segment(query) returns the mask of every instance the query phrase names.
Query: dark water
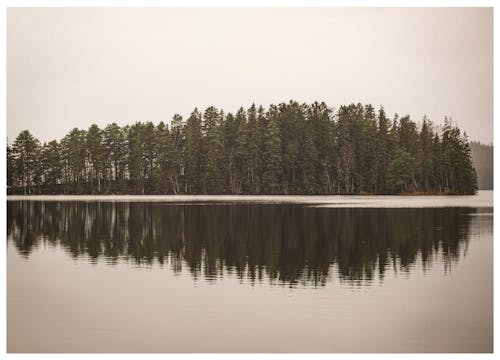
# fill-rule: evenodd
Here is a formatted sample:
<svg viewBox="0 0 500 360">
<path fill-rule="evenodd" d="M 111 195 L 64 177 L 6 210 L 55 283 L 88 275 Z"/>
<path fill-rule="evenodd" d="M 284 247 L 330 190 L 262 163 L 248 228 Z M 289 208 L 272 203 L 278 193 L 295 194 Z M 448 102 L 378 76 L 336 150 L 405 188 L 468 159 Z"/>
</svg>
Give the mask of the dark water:
<svg viewBox="0 0 500 360">
<path fill-rule="evenodd" d="M 493 208 L 321 208 L 300 204 L 198 203 L 9 201 L 7 205 L 8 259 L 8 352 L 459 352 L 491 352 L 493 348 Z"/>
</svg>

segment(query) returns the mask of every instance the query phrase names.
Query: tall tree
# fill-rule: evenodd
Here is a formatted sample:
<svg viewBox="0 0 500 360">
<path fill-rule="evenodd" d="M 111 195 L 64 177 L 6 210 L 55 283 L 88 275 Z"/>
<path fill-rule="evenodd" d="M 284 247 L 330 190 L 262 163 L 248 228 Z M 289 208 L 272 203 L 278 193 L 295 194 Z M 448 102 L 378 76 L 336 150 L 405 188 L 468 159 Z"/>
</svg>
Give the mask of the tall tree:
<svg viewBox="0 0 500 360">
<path fill-rule="evenodd" d="M 356 165 L 355 152 L 355 148 L 351 134 L 351 113 L 354 107 L 352 106 L 341 106 L 337 115 L 338 119 L 335 128 L 335 150 L 338 154 L 336 167 L 337 167 L 338 180 L 337 193 L 355 193 L 354 182 L 354 172 Z"/>
<path fill-rule="evenodd" d="M 269 121 L 263 145 L 264 151 L 264 162 L 265 160 L 264 171 L 262 177 L 262 189 L 265 194 L 276 194 L 280 192 L 281 179 L 282 175 L 282 164 L 280 131 L 278 125 L 278 109 L 272 106 L 268 113 Z"/>
<path fill-rule="evenodd" d="M 171 122 L 170 141 L 172 148 L 172 153 L 170 157 L 171 165 L 169 168 L 168 177 L 171 183 L 174 194 L 177 194 L 181 192 L 181 183 L 184 172 L 185 165 L 184 158 L 185 140 L 183 119 L 179 114 L 175 114 Z"/>
<path fill-rule="evenodd" d="M 311 152 L 307 155 L 311 159 L 316 159 L 315 164 L 315 179 L 317 186 L 318 193 L 325 194 L 330 194 L 336 192 L 335 183 L 335 174 L 334 172 L 337 152 L 335 152 L 334 141 L 334 124 L 331 117 L 331 111 L 324 102 L 320 103 L 316 102 L 306 108 L 307 127 L 312 134 L 313 144 L 307 144 L 306 148 Z"/>
<path fill-rule="evenodd" d="M 432 129 L 432 123 L 424 116 L 421 129 L 419 138 L 420 146 L 419 156 L 420 170 L 420 180 L 421 186 L 423 191 L 427 192 L 431 190 L 435 185 L 436 180 L 433 174 L 434 170 L 433 155 L 433 143 L 434 135 Z"/>
<path fill-rule="evenodd" d="M 61 151 L 60 144 L 55 140 L 54 140 L 44 145 L 42 153 L 43 153 L 44 174 L 45 184 L 45 191 L 49 193 L 54 194 L 58 192 L 58 188 L 60 184 L 63 181 L 62 176 Z"/>
<path fill-rule="evenodd" d="M 127 161 L 127 137 L 128 127 L 121 128 L 115 122 L 105 127 L 103 134 L 104 174 L 107 193 L 123 193 L 126 188 L 126 178 L 125 180 Z"/>
<path fill-rule="evenodd" d="M 86 179 L 86 131 L 75 128 L 61 140 L 61 149 L 62 161 L 64 165 L 64 170 L 66 174 L 65 178 L 70 181 L 68 191 L 71 193 L 76 193 L 78 194 L 84 192 L 84 187 Z"/>
<path fill-rule="evenodd" d="M 237 129 L 235 145 L 235 164 L 234 185 L 235 193 L 247 193 L 249 188 L 248 180 L 249 180 L 248 152 L 249 148 L 248 127 L 247 119 L 245 110 L 241 107 L 240 108 L 235 115 L 235 125 Z"/>
<path fill-rule="evenodd" d="M 390 122 L 386 115 L 383 107 L 380 107 L 378 115 L 378 126 L 376 138 L 376 166 L 377 180 L 375 193 L 387 193 L 387 173 L 390 161 L 391 161 L 391 148 L 389 132 L 390 126 Z"/>
<path fill-rule="evenodd" d="M 205 134 L 204 149 L 205 177 L 204 181 L 207 193 L 220 194 L 224 192 L 223 153 L 222 125 L 223 113 L 219 112 L 216 108 L 211 106 L 206 109 L 203 116 L 203 130 Z"/>
<path fill-rule="evenodd" d="M 96 124 L 92 124 L 87 131 L 86 138 L 86 145 L 87 157 L 89 162 L 90 168 L 89 170 L 90 172 L 89 176 L 90 190 L 92 193 L 96 192 L 101 193 L 102 178 L 103 174 L 104 167 L 103 138 L 102 131 Z"/>
<path fill-rule="evenodd" d="M 248 191 L 250 194 L 254 194 L 258 193 L 260 180 L 259 175 L 260 160 L 259 151 L 259 131 L 257 115 L 257 109 L 255 104 L 252 104 L 250 108 L 247 111 L 248 125 L 247 129 L 248 143 L 247 155 L 248 177 L 249 175 L 248 184 Z"/>
<path fill-rule="evenodd" d="M 16 176 L 15 169 L 16 171 L 15 162 L 16 164 L 14 153 L 12 147 L 7 143 L 7 148 L 6 152 L 7 158 L 7 188 L 8 194 L 10 194 L 15 193 L 16 189 L 15 188 L 16 183 L 15 182 Z"/>
<path fill-rule="evenodd" d="M 393 159 L 389 165 L 388 172 L 388 186 L 392 193 L 405 192 L 414 190 L 416 185 L 414 176 L 416 168 L 416 160 L 410 153 L 403 148 L 399 148 L 396 152 Z"/>
<path fill-rule="evenodd" d="M 294 100 L 276 105 L 271 105 L 268 110 L 253 104 L 246 110 L 241 107 L 235 114 L 227 114 L 211 106 L 202 114 L 195 108 L 185 123 L 179 114 L 175 114 L 169 126 L 161 121 L 156 127 L 152 122 L 140 122 L 122 127 L 113 122 L 102 130 L 94 123 L 87 131 L 74 128 L 59 142 L 54 140 L 43 145 L 26 130 L 20 133 L 13 144 L 7 147 L 7 181 L 9 193 L 52 193 L 215 194 L 356 194 L 360 193 L 393 194 L 404 192 L 419 192 L 461 194 L 472 194 L 477 191 L 478 181 L 467 136 L 447 117 L 443 126 L 436 129 L 426 117 L 419 126 L 407 116 L 400 118 L 397 114 L 390 122 L 382 106 L 377 112 L 371 105 L 355 104 L 343 105 L 335 112 L 324 103 L 300 104 Z"/>
<path fill-rule="evenodd" d="M 185 131 L 185 139 L 186 143 L 185 152 L 185 193 L 201 194 L 203 190 L 203 184 L 202 179 L 204 166 L 202 152 L 202 121 L 200 112 L 195 108 L 187 120 Z"/>
<path fill-rule="evenodd" d="M 34 184 L 36 186 L 35 169 L 39 164 L 41 152 L 40 153 L 41 146 L 39 140 L 33 137 L 31 133 L 27 130 L 23 130 L 18 136 L 14 142 L 12 148 L 12 152 L 11 154 L 15 164 L 15 169 L 14 173 L 17 175 L 18 183 L 22 193 L 27 194 L 33 193 L 34 189 Z"/>
</svg>

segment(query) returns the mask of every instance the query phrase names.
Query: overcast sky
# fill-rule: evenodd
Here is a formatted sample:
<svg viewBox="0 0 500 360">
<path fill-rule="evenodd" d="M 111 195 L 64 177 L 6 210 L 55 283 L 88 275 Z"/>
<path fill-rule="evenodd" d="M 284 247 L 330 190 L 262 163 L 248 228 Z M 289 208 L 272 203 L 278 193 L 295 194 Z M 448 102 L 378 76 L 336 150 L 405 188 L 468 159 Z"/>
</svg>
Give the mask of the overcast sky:
<svg viewBox="0 0 500 360">
<path fill-rule="evenodd" d="M 176 112 L 186 118 L 195 107 L 203 109 L 210 105 L 234 112 L 242 105 L 246 108 L 254 102 L 265 106 L 294 99 L 300 102 L 324 101 L 332 107 L 353 102 L 371 103 L 377 107 L 383 104 L 388 114 L 409 114 L 416 122 L 426 115 L 439 125 L 447 114 L 473 139 L 488 143 L 493 142 L 493 9 L 462 8 L 403 9 L 271 8 L 237 9 L 115 8 L 8 8 L 7 13 L 7 136 L 11 142 L 21 130 L 28 129 L 42 141 L 62 138 L 72 127 L 87 128 L 94 122 L 103 127 L 111 121 L 123 125 L 139 121 L 168 122 Z"/>
</svg>

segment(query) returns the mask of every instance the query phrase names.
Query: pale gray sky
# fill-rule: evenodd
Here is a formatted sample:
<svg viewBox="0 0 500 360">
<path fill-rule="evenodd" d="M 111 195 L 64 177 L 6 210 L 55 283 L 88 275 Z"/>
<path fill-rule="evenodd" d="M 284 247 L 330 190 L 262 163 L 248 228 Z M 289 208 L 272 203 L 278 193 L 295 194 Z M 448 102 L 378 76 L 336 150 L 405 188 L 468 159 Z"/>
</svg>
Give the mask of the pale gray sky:
<svg viewBox="0 0 500 360">
<path fill-rule="evenodd" d="M 87 128 L 94 122 L 103 127 L 111 121 L 123 125 L 139 121 L 169 121 L 175 112 L 185 117 L 196 107 L 203 109 L 209 105 L 235 112 L 241 104 L 246 108 L 253 102 L 267 106 L 292 99 L 302 102 L 324 101 L 333 108 L 353 101 L 383 105 L 388 113 L 410 114 L 416 122 L 426 115 L 439 125 L 447 114 L 476 141 L 493 142 L 493 10 L 489 8 L 357 8 L 113 8 L 8 8 L 7 13 L 7 136 L 11 142 L 21 130 L 28 129 L 42 141 L 61 139 L 72 127 Z"/>
</svg>

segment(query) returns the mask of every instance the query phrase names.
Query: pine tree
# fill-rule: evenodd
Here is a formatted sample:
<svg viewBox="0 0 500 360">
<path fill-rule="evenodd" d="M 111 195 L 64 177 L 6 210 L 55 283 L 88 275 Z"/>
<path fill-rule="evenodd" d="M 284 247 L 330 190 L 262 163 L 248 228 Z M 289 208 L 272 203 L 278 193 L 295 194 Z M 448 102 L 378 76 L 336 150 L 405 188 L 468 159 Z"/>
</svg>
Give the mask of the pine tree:
<svg viewBox="0 0 500 360">
<path fill-rule="evenodd" d="M 143 147 L 143 151 L 142 158 L 144 174 L 145 184 L 145 192 L 148 193 L 154 192 L 155 187 L 153 177 L 153 171 L 156 165 L 157 154 L 156 154 L 158 145 L 157 142 L 158 138 L 157 137 L 156 129 L 153 123 L 148 121 L 143 126 L 141 130 L 141 135 Z"/>
<path fill-rule="evenodd" d="M 58 193 L 58 189 L 59 185 L 63 181 L 62 176 L 61 153 L 61 148 L 59 144 L 55 139 L 47 144 L 44 145 L 42 153 L 44 168 L 45 191 L 49 193 L 54 194 Z"/>
<path fill-rule="evenodd" d="M 127 150 L 128 157 L 127 161 L 130 183 L 131 184 L 133 193 L 138 194 L 144 194 L 145 188 L 145 171 L 143 159 L 143 140 L 142 131 L 143 123 L 134 123 L 128 131 L 127 136 L 128 152 Z"/>
<path fill-rule="evenodd" d="M 234 117 L 231 113 L 228 113 L 225 120 L 222 125 L 222 139 L 223 145 L 224 162 L 226 165 L 224 170 L 225 176 L 225 183 L 226 191 L 233 194 L 236 193 L 236 143 L 238 128 L 236 121 Z"/>
<path fill-rule="evenodd" d="M 20 133 L 13 144 L 7 147 L 7 177 L 8 193 L 64 193 L 203 194 L 355 194 L 359 193 L 392 194 L 423 191 L 432 193 L 473 194 L 477 191 L 478 181 L 467 136 L 447 117 L 440 131 L 434 131 L 431 121 L 424 117 L 420 128 L 408 115 L 401 118 L 396 114 L 391 124 L 381 106 L 377 116 L 372 105 L 353 104 L 342 106 L 334 113 L 325 103 L 301 104 L 295 101 L 269 106 L 268 111 L 254 104 L 246 111 L 241 107 L 234 116 L 210 106 L 202 115 L 196 108 L 185 123 L 180 115 L 173 116 L 170 128 L 161 121 L 156 127 L 152 122 L 140 123 L 120 127 L 115 122 L 102 129 L 93 123 L 87 131 L 74 128 L 59 142 L 54 140 L 43 145 L 26 130 Z"/>
<path fill-rule="evenodd" d="M 127 135 L 129 127 L 121 128 L 115 123 L 106 126 L 103 132 L 103 142 L 104 174 L 106 185 L 106 193 L 117 193 L 124 192 L 125 188 L 125 177 L 126 171 L 128 146 L 127 145 Z"/>
<path fill-rule="evenodd" d="M 247 130 L 248 142 L 247 156 L 248 174 L 249 178 L 248 183 L 248 189 L 250 194 L 254 194 L 258 193 L 260 179 L 259 178 L 260 157 L 259 156 L 259 130 L 257 116 L 257 110 L 255 104 L 252 104 L 248 111 L 247 110 L 248 124 Z"/>
<path fill-rule="evenodd" d="M 334 182 L 335 176 L 334 171 L 337 154 L 334 147 L 334 125 L 331 116 L 331 111 L 324 102 L 320 103 L 316 102 L 305 108 L 307 123 L 312 135 L 314 146 L 310 145 L 305 146 L 310 150 L 308 157 L 311 159 L 316 159 L 314 166 L 315 170 L 314 178 L 317 185 L 317 193 L 322 194 L 330 194 L 336 191 Z"/>
<path fill-rule="evenodd" d="M 259 194 L 263 193 L 262 183 L 263 175 L 265 168 L 265 160 L 264 145 L 269 121 L 265 110 L 263 106 L 259 106 L 257 110 L 257 133 L 258 155 L 258 165 L 257 172 L 258 182 L 257 193 Z"/>
<path fill-rule="evenodd" d="M 278 122 L 280 128 L 282 147 L 283 177 L 282 175 L 282 186 L 284 194 L 291 194 L 300 192 L 299 185 L 299 178 L 298 174 L 300 165 L 298 163 L 301 139 L 300 128 L 304 121 L 304 114 L 301 105 L 295 101 L 291 101 L 287 104 L 280 104 L 278 107 L 279 111 Z"/>
<path fill-rule="evenodd" d="M 174 194 L 178 194 L 182 191 L 181 186 L 181 182 L 184 175 L 184 170 L 185 166 L 184 159 L 184 151 L 185 145 L 184 126 L 182 116 L 175 114 L 171 122 L 170 141 L 172 148 L 171 161 L 171 165 L 168 177 L 171 183 Z"/>
<path fill-rule="evenodd" d="M 338 154 L 336 168 L 337 168 L 338 180 L 337 193 L 355 193 L 354 184 L 354 172 L 356 164 L 354 144 L 351 135 L 351 125 L 350 127 L 352 106 L 341 106 L 337 115 L 338 119 L 335 128 L 335 137 L 336 153 Z"/>
<path fill-rule="evenodd" d="M 84 193 L 86 169 L 86 146 L 85 142 L 86 136 L 86 131 L 77 128 L 73 128 L 68 135 L 65 136 L 61 141 L 61 160 L 64 165 L 63 169 L 65 173 L 65 178 L 68 192 L 77 194 Z"/>
<path fill-rule="evenodd" d="M 23 194 L 31 194 L 34 190 L 34 181 L 35 183 L 34 173 L 35 167 L 38 166 L 40 150 L 40 142 L 35 138 L 31 134 L 28 130 L 23 130 L 18 136 L 14 142 L 12 148 L 12 155 L 15 165 L 15 170 L 14 172 L 17 176 L 19 186 Z"/>
<path fill-rule="evenodd" d="M 92 124 L 87 131 L 86 138 L 86 146 L 87 156 L 90 166 L 90 172 L 89 176 L 90 180 L 90 190 L 93 194 L 95 192 L 100 193 L 101 191 L 103 168 L 104 170 L 103 147 L 103 140 L 102 131 L 96 124 Z"/>
<path fill-rule="evenodd" d="M 269 120 L 263 146 L 264 150 L 264 170 L 262 178 L 262 189 L 265 194 L 276 194 L 280 193 L 280 188 L 282 173 L 282 168 L 281 143 L 280 134 L 277 117 L 277 108 L 271 107 L 269 116 Z"/>
<path fill-rule="evenodd" d="M 428 119 L 424 117 L 422 124 L 419 141 L 420 145 L 420 150 L 419 154 L 420 162 L 420 181 L 423 191 L 428 192 L 433 188 L 435 184 L 435 180 L 433 175 L 434 171 L 433 154 L 433 141 L 434 135 L 432 129 L 432 125 Z"/>
<path fill-rule="evenodd" d="M 475 194 L 478 190 L 478 181 L 477 174 L 472 161 L 471 150 L 470 143 L 466 134 L 464 132 L 460 140 L 460 161 L 459 184 L 457 191 L 458 194 Z"/>
<path fill-rule="evenodd" d="M 214 194 L 219 194 L 223 193 L 224 189 L 223 164 L 223 143 L 221 130 L 223 115 L 214 107 L 208 107 L 205 111 L 203 117 L 203 130 L 205 134 L 204 143 L 204 148 L 205 178 L 207 193 Z"/>
<path fill-rule="evenodd" d="M 168 127 L 161 121 L 155 130 L 155 142 L 156 147 L 155 152 L 156 156 L 152 172 L 152 178 L 153 192 L 156 194 L 163 194 L 170 193 L 170 188 L 169 183 L 167 180 L 171 165 L 171 157 L 173 153 L 173 148 Z"/>
<path fill-rule="evenodd" d="M 379 110 L 378 119 L 378 126 L 376 140 L 376 167 L 377 181 L 375 193 L 381 193 L 383 194 L 387 192 L 387 173 L 391 157 L 390 159 L 391 152 L 389 132 L 390 125 L 389 120 L 386 116 L 384 108 L 382 106 Z"/>
<path fill-rule="evenodd" d="M 403 148 L 399 148 L 396 152 L 393 159 L 389 165 L 388 172 L 388 184 L 389 188 L 392 193 L 397 193 L 410 191 L 415 188 L 414 176 L 416 165 L 416 160 L 410 153 Z"/>
<path fill-rule="evenodd" d="M 249 189 L 249 173 L 248 158 L 249 160 L 248 151 L 249 147 L 248 126 L 245 110 L 241 107 L 237 112 L 235 118 L 235 126 L 237 126 L 236 140 L 235 145 L 235 184 L 234 189 L 236 194 L 243 193 L 248 193 Z"/>
<path fill-rule="evenodd" d="M 312 125 L 308 122 L 303 122 L 302 137 L 299 146 L 299 153 L 297 161 L 299 168 L 299 172 L 298 177 L 300 180 L 297 185 L 296 193 L 307 194 L 315 194 L 320 192 L 320 186 L 318 186 L 317 170 L 322 167 L 318 163 L 318 152 L 315 145 Z M 322 177 L 323 173 L 319 173 L 319 177 Z"/>
<path fill-rule="evenodd" d="M 186 146 L 185 149 L 185 193 L 199 194 L 203 192 L 202 184 L 203 168 L 204 170 L 202 152 L 202 138 L 201 115 L 197 109 L 195 108 L 188 119 L 186 124 L 185 131 Z"/>
<path fill-rule="evenodd" d="M 15 171 L 15 159 L 12 147 L 7 143 L 7 148 L 6 152 L 7 158 L 7 190 L 8 194 L 10 194 L 15 193 L 16 189 L 15 187 L 16 185 L 15 180 L 17 175 Z"/>
<path fill-rule="evenodd" d="M 362 179 L 359 190 L 363 192 L 372 193 L 376 192 L 377 184 L 377 161 L 376 157 L 377 153 L 377 122 L 374 108 L 370 105 L 365 105 L 362 121 L 360 128 L 361 133 L 360 136 L 360 143 L 356 145 L 360 150 L 359 162 L 360 172 Z"/>
</svg>

